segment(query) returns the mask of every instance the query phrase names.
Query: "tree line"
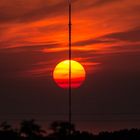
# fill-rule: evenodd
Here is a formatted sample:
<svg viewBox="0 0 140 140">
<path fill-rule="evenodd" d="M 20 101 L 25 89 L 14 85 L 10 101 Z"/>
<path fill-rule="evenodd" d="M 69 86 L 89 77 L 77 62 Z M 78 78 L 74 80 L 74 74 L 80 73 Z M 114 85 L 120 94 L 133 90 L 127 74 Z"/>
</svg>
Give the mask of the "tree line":
<svg viewBox="0 0 140 140">
<path fill-rule="evenodd" d="M 98 134 L 94 134 L 86 131 L 82 131 L 76 130 L 75 125 L 67 122 L 59 121 L 53 122 L 50 126 L 51 133 L 48 133 L 44 130 L 42 128 L 39 124 L 37 124 L 35 120 L 25 120 L 20 123 L 20 127 L 18 128 L 14 128 L 9 124 L 6 122 L 2 122 L 0 125 L 0 140 L 140 140 L 140 129 L 134 129 L 134 128 L 129 130 L 127 129 L 111 132 L 101 132 Z"/>
</svg>

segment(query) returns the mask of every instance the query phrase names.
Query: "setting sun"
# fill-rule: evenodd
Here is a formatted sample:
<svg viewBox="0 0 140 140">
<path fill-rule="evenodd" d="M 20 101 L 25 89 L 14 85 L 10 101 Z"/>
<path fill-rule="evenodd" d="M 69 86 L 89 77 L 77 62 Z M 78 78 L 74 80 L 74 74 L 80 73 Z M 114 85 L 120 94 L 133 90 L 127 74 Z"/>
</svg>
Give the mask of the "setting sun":
<svg viewBox="0 0 140 140">
<path fill-rule="evenodd" d="M 69 60 L 65 60 L 57 64 L 53 72 L 53 77 L 55 82 L 56 82 L 59 87 L 64 88 L 69 88 Z M 78 62 L 73 60 L 71 60 L 71 88 L 76 88 L 80 87 L 83 82 L 84 82 L 85 78 L 85 70 L 83 66 Z"/>
</svg>

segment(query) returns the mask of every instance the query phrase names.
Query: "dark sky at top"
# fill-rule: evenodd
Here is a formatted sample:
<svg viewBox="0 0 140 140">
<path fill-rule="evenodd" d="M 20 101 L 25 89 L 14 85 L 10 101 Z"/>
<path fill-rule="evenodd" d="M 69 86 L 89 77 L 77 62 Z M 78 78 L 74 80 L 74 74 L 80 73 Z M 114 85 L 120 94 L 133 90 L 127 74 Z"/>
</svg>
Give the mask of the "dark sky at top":
<svg viewBox="0 0 140 140">
<path fill-rule="evenodd" d="M 73 43 L 73 59 L 80 62 L 86 68 L 86 80 L 80 88 L 72 90 L 72 103 L 73 121 L 79 125 L 79 127 L 95 131 L 116 129 L 128 127 L 140 127 L 140 101 L 139 103 L 140 95 L 140 36 L 140 0 L 123 0 L 73 0 L 73 35 L 72 39 Z M 68 58 L 68 33 L 67 0 L 1 0 L 0 3 L 0 120 L 18 121 L 23 119 L 34 118 L 41 121 L 49 122 L 55 120 L 66 120 L 68 112 L 68 90 L 59 88 L 54 82 L 52 76 L 53 69 L 57 63 Z"/>
</svg>

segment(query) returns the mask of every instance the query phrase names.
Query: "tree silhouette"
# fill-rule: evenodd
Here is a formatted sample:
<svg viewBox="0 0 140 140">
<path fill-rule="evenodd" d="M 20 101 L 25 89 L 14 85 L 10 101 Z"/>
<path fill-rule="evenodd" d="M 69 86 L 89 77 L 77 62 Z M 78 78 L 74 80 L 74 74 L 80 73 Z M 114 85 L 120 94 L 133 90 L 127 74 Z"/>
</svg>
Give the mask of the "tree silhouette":
<svg viewBox="0 0 140 140">
<path fill-rule="evenodd" d="M 6 122 L 2 122 L 0 125 L 0 139 L 4 140 L 8 140 L 12 139 L 15 140 L 19 140 L 20 137 L 18 133 L 15 129 L 13 129 L 11 125 L 10 125 Z"/>
<path fill-rule="evenodd" d="M 25 120 L 21 122 L 20 133 L 20 135 L 26 138 L 31 139 L 39 139 L 40 137 L 40 140 L 43 136 L 45 132 L 45 131 L 41 129 L 41 126 L 34 122 L 36 121 L 32 120 L 27 120 L 29 121 Z"/>
<path fill-rule="evenodd" d="M 49 135 L 49 138 L 57 140 L 66 140 L 71 139 L 71 137 L 74 133 L 75 132 L 75 128 L 74 124 L 70 124 L 69 122 L 60 121 L 56 121 L 52 123 L 50 127 L 50 128 L 53 132 Z"/>
<path fill-rule="evenodd" d="M 1 123 L 0 126 L 0 131 L 12 131 L 12 126 L 10 125 L 5 121 Z"/>
</svg>

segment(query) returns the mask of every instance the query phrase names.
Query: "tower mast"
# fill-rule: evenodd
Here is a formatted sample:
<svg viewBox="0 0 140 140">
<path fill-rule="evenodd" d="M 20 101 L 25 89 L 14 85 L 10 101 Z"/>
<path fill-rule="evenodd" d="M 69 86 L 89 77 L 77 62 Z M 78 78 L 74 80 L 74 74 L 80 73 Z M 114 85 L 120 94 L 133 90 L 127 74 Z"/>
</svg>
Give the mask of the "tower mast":
<svg viewBox="0 0 140 140">
<path fill-rule="evenodd" d="M 71 40 L 73 39 L 71 37 L 72 33 L 71 32 L 72 28 L 72 24 L 71 11 L 71 0 L 68 0 L 69 10 L 69 122 L 71 125 L 71 119 L 72 121 L 71 117 L 72 119 L 72 115 L 71 111 L 72 113 L 71 104 L 71 94 L 72 90 L 71 85 L 71 65 L 72 53 L 71 49 L 72 45 Z"/>
</svg>

